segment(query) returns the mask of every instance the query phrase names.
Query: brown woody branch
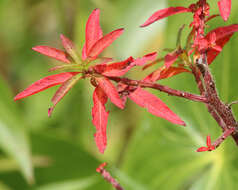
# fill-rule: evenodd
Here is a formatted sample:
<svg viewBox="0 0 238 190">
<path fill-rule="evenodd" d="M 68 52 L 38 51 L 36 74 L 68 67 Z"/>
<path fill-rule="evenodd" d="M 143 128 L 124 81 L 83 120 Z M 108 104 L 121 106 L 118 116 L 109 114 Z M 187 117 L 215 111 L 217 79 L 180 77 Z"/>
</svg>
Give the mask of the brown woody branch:
<svg viewBox="0 0 238 190">
<path fill-rule="evenodd" d="M 194 66 L 192 70 L 199 89 L 201 94 L 206 96 L 208 102 L 206 104 L 208 111 L 217 122 L 224 132 L 214 143 L 214 146 L 217 147 L 229 136 L 231 135 L 238 146 L 237 120 L 236 122 L 236 120 L 229 105 L 224 104 L 218 95 L 215 83 L 207 63 L 207 58 L 206 53 L 203 53 L 197 62 L 197 66 L 199 63 L 199 67 L 200 72 L 198 72 Z"/>
</svg>

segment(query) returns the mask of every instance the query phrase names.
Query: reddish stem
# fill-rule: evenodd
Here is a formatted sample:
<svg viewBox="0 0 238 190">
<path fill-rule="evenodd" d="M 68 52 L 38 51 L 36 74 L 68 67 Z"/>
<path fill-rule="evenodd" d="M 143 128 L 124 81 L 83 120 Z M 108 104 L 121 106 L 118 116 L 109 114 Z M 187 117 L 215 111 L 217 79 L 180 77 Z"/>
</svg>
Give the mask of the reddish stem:
<svg viewBox="0 0 238 190">
<path fill-rule="evenodd" d="M 228 129 L 224 131 L 222 135 L 214 142 L 213 141 L 212 146 L 214 146 L 216 149 L 219 145 L 220 147 L 220 145 L 225 139 L 231 135 L 233 134 L 231 133 L 234 133 L 236 129 L 235 128 L 235 127 Z"/>
<path fill-rule="evenodd" d="M 174 89 L 171 88 L 163 85 L 151 82 L 147 82 L 139 80 L 134 80 L 126 78 L 114 77 L 107 77 L 110 79 L 116 82 L 121 82 L 127 85 L 132 86 L 140 87 L 145 88 L 150 88 L 158 90 L 166 93 L 169 95 L 185 98 L 194 101 L 207 103 L 207 99 L 203 96 L 198 95 L 182 91 Z"/>
<path fill-rule="evenodd" d="M 106 163 L 104 163 L 100 165 L 96 170 L 96 171 L 102 175 L 104 179 L 108 182 L 117 190 L 124 190 L 121 186 L 111 175 L 104 167 L 108 164 Z"/>
</svg>

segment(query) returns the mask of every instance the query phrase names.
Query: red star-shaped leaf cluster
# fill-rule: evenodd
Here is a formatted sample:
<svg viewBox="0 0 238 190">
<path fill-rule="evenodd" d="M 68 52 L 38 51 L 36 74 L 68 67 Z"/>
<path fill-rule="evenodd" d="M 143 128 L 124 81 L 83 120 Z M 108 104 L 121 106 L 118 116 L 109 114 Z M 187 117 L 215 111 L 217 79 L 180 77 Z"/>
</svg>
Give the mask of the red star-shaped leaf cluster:
<svg viewBox="0 0 238 190">
<path fill-rule="evenodd" d="M 113 77 L 120 77 L 124 75 L 132 68 L 136 66 L 143 66 L 145 63 L 154 61 L 157 57 L 157 53 L 151 53 L 146 55 L 141 58 L 134 59 L 132 56 L 123 61 L 110 63 L 112 60 L 111 58 L 99 57 L 102 52 L 106 48 L 122 34 L 124 29 L 118 29 L 109 33 L 104 36 L 99 22 L 100 10 L 96 8 L 90 15 L 86 25 L 86 32 L 85 43 L 82 49 L 82 54 L 80 55 L 72 41 L 63 35 L 60 36 L 65 51 L 46 46 L 37 46 L 32 49 L 42 54 L 55 59 L 61 62 L 56 66 L 50 69 L 50 71 L 68 71 L 57 74 L 48 76 L 39 80 L 31 85 L 15 97 L 14 100 L 18 100 L 32 95 L 54 86 L 61 85 L 51 100 L 53 104 L 48 111 L 49 117 L 58 103 L 80 79 L 90 78 L 91 83 L 95 88 L 93 94 L 92 123 L 96 126 L 95 140 L 97 147 L 102 154 L 105 150 L 107 145 L 107 137 L 106 133 L 109 113 L 106 109 L 105 105 L 109 99 L 116 106 L 122 110 L 125 106 L 125 96 L 123 94 L 128 91 L 128 97 L 140 106 L 148 109 L 148 111 L 155 115 L 163 118 L 173 123 L 180 125 L 185 125 L 185 123 L 176 115 L 159 99 L 155 96 L 139 88 L 135 88 L 130 93 L 128 90 L 118 92 L 117 88 L 112 81 Z"/>
<path fill-rule="evenodd" d="M 215 150 L 215 145 L 214 147 L 211 143 L 211 138 L 212 137 L 208 136 L 207 137 L 206 143 L 207 147 L 201 147 L 197 149 L 197 153 L 198 152 L 210 151 Z"/>
</svg>

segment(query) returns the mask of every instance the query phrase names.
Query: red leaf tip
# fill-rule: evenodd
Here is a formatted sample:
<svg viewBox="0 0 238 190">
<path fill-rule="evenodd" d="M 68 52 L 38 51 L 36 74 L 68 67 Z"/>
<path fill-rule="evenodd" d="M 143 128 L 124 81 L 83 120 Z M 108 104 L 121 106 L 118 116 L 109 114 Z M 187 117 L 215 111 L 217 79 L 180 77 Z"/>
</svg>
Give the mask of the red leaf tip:
<svg viewBox="0 0 238 190">
<path fill-rule="evenodd" d="M 50 107 L 48 110 L 48 117 L 51 117 L 54 107 Z"/>
<path fill-rule="evenodd" d="M 214 147 L 211 143 L 211 139 L 210 135 L 208 135 L 206 141 L 206 143 L 207 147 L 201 147 L 197 149 L 197 153 L 198 152 L 210 151 L 215 150 L 215 145 Z"/>
<path fill-rule="evenodd" d="M 101 164 L 100 164 L 96 170 L 96 172 L 101 173 L 104 168 L 105 166 L 106 168 L 107 163 L 105 162 Z"/>
<path fill-rule="evenodd" d="M 201 147 L 196 150 L 198 152 L 202 152 L 210 150 L 207 148 L 209 147 Z"/>
</svg>

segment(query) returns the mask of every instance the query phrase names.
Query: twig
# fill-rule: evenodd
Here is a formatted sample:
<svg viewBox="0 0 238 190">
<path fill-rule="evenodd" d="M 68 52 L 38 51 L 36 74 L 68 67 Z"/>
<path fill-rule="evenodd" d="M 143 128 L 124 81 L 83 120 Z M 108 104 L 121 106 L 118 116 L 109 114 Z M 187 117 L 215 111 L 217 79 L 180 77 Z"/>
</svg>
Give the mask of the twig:
<svg viewBox="0 0 238 190">
<path fill-rule="evenodd" d="M 238 104 L 238 100 L 232 102 L 228 104 L 226 105 L 231 108 L 232 105 L 237 104 Z"/>
<path fill-rule="evenodd" d="M 96 171 L 102 175 L 104 179 L 108 182 L 117 190 L 124 190 L 121 186 L 110 174 L 104 167 L 108 164 L 106 163 L 104 163 L 100 165 L 96 170 Z"/>
<path fill-rule="evenodd" d="M 228 129 L 225 131 L 223 133 L 216 141 L 212 143 L 212 147 L 213 145 L 216 149 L 219 145 L 220 147 L 220 145 L 225 139 L 231 135 L 232 135 L 233 131 L 234 133 L 236 129 L 235 128 L 235 127 Z"/>
<path fill-rule="evenodd" d="M 111 77 L 107 77 L 110 79 L 117 82 L 121 82 L 127 85 L 131 86 L 135 86 L 145 88 L 150 88 L 154 89 L 167 93 L 168 95 L 180 97 L 188 99 L 193 101 L 202 102 L 206 103 L 207 101 L 206 97 L 190 93 L 174 89 L 171 88 L 163 85 L 151 82 L 137 80 L 127 79 L 129 78 Z"/>
</svg>

